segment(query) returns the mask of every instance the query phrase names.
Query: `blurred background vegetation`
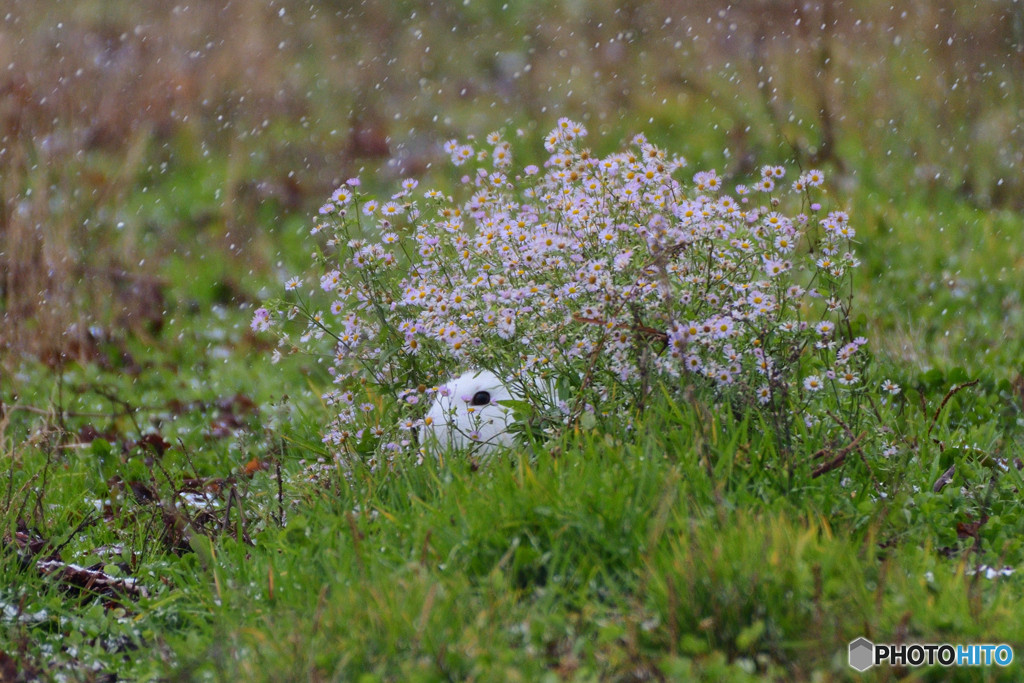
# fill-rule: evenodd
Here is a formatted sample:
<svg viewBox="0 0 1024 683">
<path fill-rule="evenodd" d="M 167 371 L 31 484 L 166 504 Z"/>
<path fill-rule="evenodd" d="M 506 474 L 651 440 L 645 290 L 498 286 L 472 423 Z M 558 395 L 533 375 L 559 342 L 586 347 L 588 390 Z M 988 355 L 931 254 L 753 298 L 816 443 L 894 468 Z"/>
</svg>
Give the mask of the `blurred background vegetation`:
<svg viewBox="0 0 1024 683">
<path fill-rule="evenodd" d="M 763 0 L 732 5 L 721 0 L 532 3 L 524 0 L 392 1 L 225 0 L 175 4 L 156 0 L 6 0 L 0 18 L 0 341 L 7 352 L 27 353 L 52 363 L 62 357 L 91 358 L 100 335 L 158 336 L 165 317 L 186 306 L 241 303 L 304 260 L 297 229 L 336 184 L 359 171 L 370 180 L 446 173 L 441 142 L 502 127 L 525 132 L 515 143 L 521 160 L 538 158 L 540 136 L 563 114 L 587 121 L 595 149 L 606 153 L 638 131 L 688 156 L 692 166 L 745 175 L 764 162 L 820 167 L 829 172 L 832 192 L 855 212 L 871 277 L 862 280 L 886 352 L 917 364 L 984 364 L 988 351 L 1017 355 L 1021 328 L 1021 212 L 1024 200 L 1024 3 L 1014 0 L 920 2 Z"/>
</svg>

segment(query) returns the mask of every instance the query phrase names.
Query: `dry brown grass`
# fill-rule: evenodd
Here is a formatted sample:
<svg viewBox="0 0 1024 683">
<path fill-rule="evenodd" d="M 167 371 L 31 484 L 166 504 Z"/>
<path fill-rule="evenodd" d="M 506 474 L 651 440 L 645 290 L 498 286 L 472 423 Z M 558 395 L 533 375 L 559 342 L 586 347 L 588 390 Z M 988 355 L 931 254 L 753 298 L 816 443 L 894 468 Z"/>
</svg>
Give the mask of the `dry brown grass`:
<svg viewBox="0 0 1024 683">
<path fill-rule="evenodd" d="M 302 100 L 291 90 L 280 59 L 267 48 L 277 37 L 268 29 L 275 17 L 262 3 L 243 0 L 224 12 L 205 2 L 186 11 L 161 2 L 43 3 L 16 0 L 7 21 L 0 24 L 0 63 L 12 65 L 0 75 L 0 137 L 3 143 L 0 218 L 0 263 L 4 269 L 0 292 L 4 316 L 0 342 L 46 356 L 87 355 L 92 346 L 87 326 L 93 322 L 126 324 L 137 331 L 160 324 L 159 282 L 140 273 L 135 265 L 145 257 L 136 232 L 138 223 L 118 226 L 119 210 L 160 148 L 171 143 L 183 128 L 201 127 L 200 141 L 206 145 L 217 121 L 241 122 L 260 117 L 295 117 Z"/>
<path fill-rule="evenodd" d="M 211 221 L 224 232 L 254 234 L 254 206 L 271 199 L 285 210 L 308 211 L 331 185 L 372 158 L 418 174 L 437 160 L 436 143 L 451 135 L 485 132 L 501 124 L 547 126 L 558 114 L 586 115 L 591 131 L 613 137 L 653 124 L 683 134 L 696 122 L 729 147 L 735 170 L 744 170 L 754 158 L 789 157 L 861 174 L 892 165 L 903 174 L 880 182 L 956 193 L 981 206 L 1021 207 L 1024 195 L 1024 3 L 936 1 L 910 4 L 829 0 L 808 3 L 763 0 L 731 8 L 724 0 L 528 4 L 503 8 L 504 0 L 455 4 L 422 0 L 313 3 L 238 0 L 174 5 L 157 0 L 111 1 L 10 0 L 0 21 L 0 287 L 0 344 L 38 354 L 86 353 L 89 323 L 119 324 L 150 333 L 160 323 L 159 281 L 141 276 L 137 264 L 152 250 L 139 236 L 146 216 L 123 216 L 122 206 L 141 191 L 154 164 L 175 164 L 184 153 L 227 156 L 222 205 Z M 178 239 L 169 226 L 159 226 L 165 246 Z"/>
</svg>

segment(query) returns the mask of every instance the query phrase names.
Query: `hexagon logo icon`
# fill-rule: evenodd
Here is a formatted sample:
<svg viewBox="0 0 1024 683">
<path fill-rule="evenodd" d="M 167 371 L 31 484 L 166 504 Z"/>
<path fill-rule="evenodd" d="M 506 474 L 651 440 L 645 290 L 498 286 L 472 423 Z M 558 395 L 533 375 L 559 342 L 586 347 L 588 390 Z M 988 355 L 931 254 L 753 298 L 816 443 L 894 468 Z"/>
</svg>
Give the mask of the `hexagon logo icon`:
<svg viewBox="0 0 1024 683">
<path fill-rule="evenodd" d="M 873 658 L 874 644 L 866 639 L 862 637 L 852 641 L 849 645 L 849 665 L 857 671 L 862 672 L 873 666 Z"/>
</svg>

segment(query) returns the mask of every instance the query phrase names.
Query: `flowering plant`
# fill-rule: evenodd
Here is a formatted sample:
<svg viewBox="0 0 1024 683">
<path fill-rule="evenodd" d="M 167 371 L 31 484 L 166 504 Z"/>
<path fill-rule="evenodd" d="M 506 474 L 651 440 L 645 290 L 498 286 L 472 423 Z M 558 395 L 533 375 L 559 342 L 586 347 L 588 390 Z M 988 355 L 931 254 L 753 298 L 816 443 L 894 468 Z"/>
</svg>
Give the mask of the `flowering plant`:
<svg viewBox="0 0 1024 683">
<path fill-rule="evenodd" d="M 756 182 L 726 192 L 726 180 L 713 170 L 696 173 L 689 185 L 679 177 L 687 163 L 636 136 L 627 150 L 599 159 L 584 146 L 585 127 L 563 118 L 544 141 L 550 156 L 543 166 L 514 170 L 510 144 L 495 132 L 478 148 L 452 140 L 444 146 L 454 165 L 475 167 L 461 179 L 472 194 L 462 203 L 435 189 L 421 193 L 411 178 L 385 203 L 361 193 L 359 179 L 351 179 L 324 204 L 312 233 L 318 237 L 314 277 L 296 277 L 286 282 L 287 297 L 257 310 L 251 326 L 258 331 L 278 328 L 283 346 L 329 357 L 335 388 L 322 396 L 334 413 L 323 439 L 342 460 L 362 459 L 375 467 L 406 451 L 421 457 L 425 407 L 436 398 L 439 384 L 459 369 L 480 368 L 506 378 L 529 425 L 542 431 L 568 424 L 632 419 L 657 385 L 672 393 L 691 386 L 708 388 L 721 402 L 763 410 L 788 444 L 797 415 L 810 430 L 830 413 L 829 430 L 858 418 L 866 354 L 851 322 L 855 232 L 845 211 L 823 212 L 814 193 L 823 194 L 824 175 L 814 169 L 785 184 L 783 167 L 765 166 Z"/>
</svg>

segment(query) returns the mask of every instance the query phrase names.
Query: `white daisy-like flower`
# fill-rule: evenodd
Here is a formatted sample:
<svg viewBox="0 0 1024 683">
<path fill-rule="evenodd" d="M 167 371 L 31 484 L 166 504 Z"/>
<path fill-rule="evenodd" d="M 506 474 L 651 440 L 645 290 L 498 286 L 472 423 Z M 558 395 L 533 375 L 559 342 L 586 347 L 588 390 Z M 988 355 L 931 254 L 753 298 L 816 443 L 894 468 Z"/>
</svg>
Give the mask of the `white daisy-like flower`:
<svg viewBox="0 0 1024 683">
<path fill-rule="evenodd" d="M 816 375 L 810 375 L 804 379 L 803 384 L 805 389 L 811 392 L 816 392 L 822 389 L 824 385 L 820 376 Z"/>
<path fill-rule="evenodd" d="M 857 383 L 860 379 L 856 374 L 849 370 L 846 370 L 839 373 L 837 377 L 840 384 L 844 386 L 850 386 Z"/>
<path fill-rule="evenodd" d="M 888 379 L 887 379 L 882 382 L 881 386 L 882 390 L 894 396 L 899 394 L 901 391 L 901 387 L 897 384 Z"/>
</svg>

